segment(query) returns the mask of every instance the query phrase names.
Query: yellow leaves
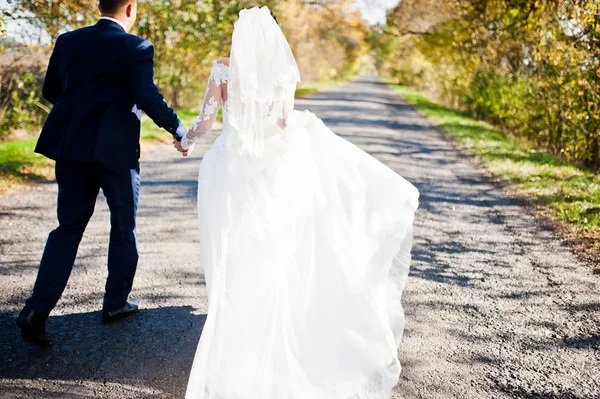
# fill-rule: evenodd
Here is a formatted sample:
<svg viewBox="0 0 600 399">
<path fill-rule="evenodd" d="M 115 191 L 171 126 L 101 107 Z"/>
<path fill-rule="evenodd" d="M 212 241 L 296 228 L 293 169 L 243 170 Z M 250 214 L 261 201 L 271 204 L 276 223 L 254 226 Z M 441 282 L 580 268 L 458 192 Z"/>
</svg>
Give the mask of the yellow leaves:
<svg viewBox="0 0 600 399">
<path fill-rule="evenodd" d="M 414 53 L 398 51 L 386 59 L 390 70 L 400 71 L 407 84 L 426 87 L 437 94 L 442 93 L 449 103 L 470 110 L 479 115 L 515 128 L 517 134 L 534 138 L 536 132 L 546 131 L 538 142 L 551 145 L 556 151 L 563 151 L 565 158 L 585 162 L 589 157 L 589 135 L 600 131 L 600 68 L 598 64 L 600 36 L 600 26 L 597 22 L 600 0 L 497 0 L 470 2 L 462 0 L 463 4 L 478 3 L 477 7 L 466 7 L 462 17 L 436 25 L 436 19 L 423 12 L 417 14 L 411 21 L 417 20 L 424 25 L 433 27 L 431 35 L 410 40 L 417 43 Z M 413 57 L 422 57 L 431 64 L 433 69 L 418 76 L 412 76 Z M 421 0 L 402 0 L 405 10 L 408 4 L 422 5 Z M 600 161 L 594 165 L 600 167 Z"/>
<path fill-rule="evenodd" d="M 365 37 L 368 31 L 364 21 L 357 12 L 348 12 L 348 1 L 332 4 L 329 8 L 313 7 L 300 0 L 290 0 L 285 2 L 280 2 L 278 8 L 278 17 L 282 22 L 286 36 L 294 53 L 303 78 L 303 83 L 313 83 L 329 78 L 335 78 L 346 72 L 354 69 L 366 52 Z M 399 41 L 390 42 L 386 34 L 382 34 L 372 46 L 391 58 L 399 45 Z"/>
</svg>

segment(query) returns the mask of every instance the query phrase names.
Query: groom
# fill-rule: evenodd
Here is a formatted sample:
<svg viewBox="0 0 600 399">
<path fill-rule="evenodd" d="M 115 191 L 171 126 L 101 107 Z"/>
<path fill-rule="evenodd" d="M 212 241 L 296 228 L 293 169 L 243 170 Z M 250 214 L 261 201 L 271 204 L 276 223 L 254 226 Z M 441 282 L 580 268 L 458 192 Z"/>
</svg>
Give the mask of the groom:
<svg viewBox="0 0 600 399">
<path fill-rule="evenodd" d="M 58 186 L 57 212 L 59 225 L 48 237 L 32 295 L 16 320 L 24 340 L 42 346 L 51 344 L 45 333 L 45 321 L 60 298 L 69 278 L 83 233 L 93 212 L 98 193 L 101 188 L 111 211 L 111 228 L 108 255 L 108 277 L 106 282 L 102 316 L 104 322 L 111 322 L 130 315 L 137 311 L 139 301 L 128 300 L 138 261 L 135 218 L 140 186 L 139 154 L 140 120 L 142 109 L 159 126 L 165 129 L 174 136 L 176 148 L 183 153 L 179 142 L 186 131 L 173 110 L 169 108 L 153 82 L 153 45 L 148 41 L 127 33 L 136 22 L 137 0 L 98 0 L 102 16 L 97 24 L 60 35 L 51 56 L 42 90 L 44 97 L 54 105 L 43 128 L 35 151 L 55 160 L 56 178 Z"/>
</svg>

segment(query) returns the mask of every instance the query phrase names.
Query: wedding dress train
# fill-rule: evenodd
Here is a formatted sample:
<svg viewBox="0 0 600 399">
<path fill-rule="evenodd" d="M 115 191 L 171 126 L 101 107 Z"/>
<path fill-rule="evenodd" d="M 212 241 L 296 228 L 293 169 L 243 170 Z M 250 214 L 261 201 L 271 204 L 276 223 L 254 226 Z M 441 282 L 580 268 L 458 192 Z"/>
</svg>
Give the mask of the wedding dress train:
<svg viewBox="0 0 600 399">
<path fill-rule="evenodd" d="M 230 120 L 232 93 L 229 86 L 230 70 L 224 63 L 216 62 L 213 68 L 201 113 L 185 140 L 187 146 L 210 128 L 222 103 L 224 130 L 203 159 L 199 175 L 198 208 L 202 260 L 209 298 L 208 314 L 191 371 L 186 399 L 388 399 L 401 371 L 397 351 L 404 325 L 401 296 L 409 271 L 413 217 L 418 205 L 418 192 L 415 187 L 377 160 L 332 132 L 313 113 L 293 111 L 286 113 L 286 128 L 275 124 L 262 129 L 259 155 L 243 150 L 244 143 L 231 137 L 239 133 Z"/>
</svg>

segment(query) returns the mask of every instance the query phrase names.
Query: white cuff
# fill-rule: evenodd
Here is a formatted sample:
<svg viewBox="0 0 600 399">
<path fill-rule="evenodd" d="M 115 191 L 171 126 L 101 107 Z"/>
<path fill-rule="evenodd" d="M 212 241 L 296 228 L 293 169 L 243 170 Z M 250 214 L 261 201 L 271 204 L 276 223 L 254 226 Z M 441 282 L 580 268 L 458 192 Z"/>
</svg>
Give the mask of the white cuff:
<svg viewBox="0 0 600 399">
<path fill-rule="evenodd" d="M 183 136 L 180 143 L 183 150 L 188 150 L 189 148 L 189 144 L 187 138 L 187 131 Z"/>
<path fill-rule="evenodd" d="M 187 134 L 187 130 L 184 125 L 180 122 L 180 123 L 176 131 L 176 135 L 178 136 L 182 136 L 182 137 L 186 135 Z"/>
</svg>

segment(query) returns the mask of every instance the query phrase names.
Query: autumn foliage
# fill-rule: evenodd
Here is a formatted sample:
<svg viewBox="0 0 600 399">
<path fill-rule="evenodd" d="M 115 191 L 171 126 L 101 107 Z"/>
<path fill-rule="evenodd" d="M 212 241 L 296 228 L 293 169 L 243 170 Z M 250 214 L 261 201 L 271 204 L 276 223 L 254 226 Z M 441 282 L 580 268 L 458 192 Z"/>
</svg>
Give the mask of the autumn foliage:
<svg viewBox="0 0 600 399">
<path fill-rule="evenodd" d="M 425 90 L 446 104 L 506 128 L 515 135 L 527 138 L 541 149 L 594 169 L 600 168 L 600 2 L 592 0 L 405 0 L 388 12 L 386 25 L 375 27 L 370 37 L 380 71 L 397 82 Z"/>
<path fill-rule="evenodd" d="M 364 40 L 368 32 L 366 24 L 350 0 L 313 1 L 292 0 L 282 1 L 256 1 L 145 0 L 139 2 L 139 16 L 134 33 L 150 39 L 155 46 L 156 82 L 170 104 L 175 108 L 195 108 L 201 100 L 212 63 L 219 58 L 228 56 L 233 25 L 241 9 L 257 5 L 267 5 L 275 12 L 297 58 L 304 84 L 340 78 L 355 71 L 366 48 Z M 98 19 L 97 0 L 14 0 L 3 16 L 5 20 L 21 20 L 38 32 L 44 32 L 39 41 L 27 37 L 12 39 L 4 35 L 2 17 L 0 20 L 0 140 L 16 129 L 33 129 L 45 119 L 49 105 L 41 98 L 40 90 L 50 48 L 58 36 L 63 32 L 94 23 Z M 26 57 L 33 52 L 36 58 Z"/>
</svg>

